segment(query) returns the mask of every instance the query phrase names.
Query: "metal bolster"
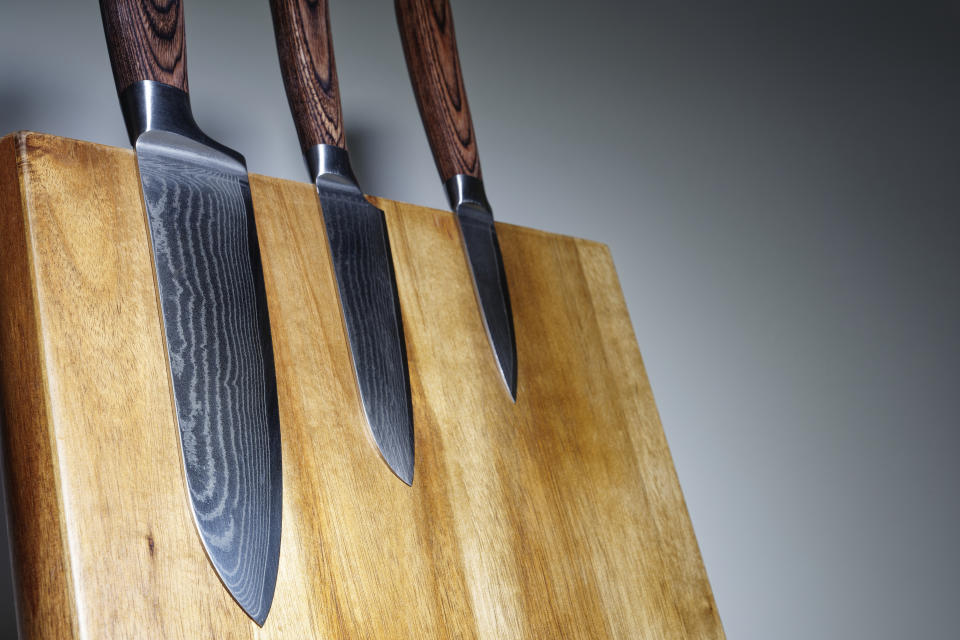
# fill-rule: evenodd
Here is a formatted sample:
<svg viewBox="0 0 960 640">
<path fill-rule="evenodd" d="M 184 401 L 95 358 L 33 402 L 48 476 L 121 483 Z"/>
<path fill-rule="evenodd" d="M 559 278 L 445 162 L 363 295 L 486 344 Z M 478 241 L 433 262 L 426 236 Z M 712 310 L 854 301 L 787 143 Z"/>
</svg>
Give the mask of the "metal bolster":
<svg viewBox="0 0 960 640">
<path fill-rule="evenodd" d="M 348 154 L 346 150 L 336 146 L 324 144 L 318 144 L 308 149 L 304 155 L 309 174 L 315 183 L 320 181 L 331 182 L 347 187 L 359 189 L 357 180 L 352 170 Z"/>
<path fill-rule="evenodd" d="M 190 106 L 189 95 L 176 87 L 153 81 L 139 81 L 128 86 L 119 96 L 124 119 L 131 144 L 135 145 L 137 139 L 143 133 L 150 130 L 164 130 L 194 138 L 196 134 L 202 135 L 193 118 Z"/>
<path fill-rule="evenodd" d="M 465 174 L 456 174 L 443 184 L 452 210 L 459 211 L 459 207 L 464 204 L 473 204 L 492 214 L 492 210 L 486 197 L 482 180 Z"/>
<path fill-rule="evenodd" d="M 122 111 L 131 145 L 135 146 L 141 135 L 149 131 L 162 131 L 177 134 L 211 147 L 245 164 L 243 156 L 237 152 L 213 140 L 201 131 L 193 117 L 188 93 L 178 88 L 159 82 L 144 80 L 129 85 L 119 96 Z"/>
</svg>

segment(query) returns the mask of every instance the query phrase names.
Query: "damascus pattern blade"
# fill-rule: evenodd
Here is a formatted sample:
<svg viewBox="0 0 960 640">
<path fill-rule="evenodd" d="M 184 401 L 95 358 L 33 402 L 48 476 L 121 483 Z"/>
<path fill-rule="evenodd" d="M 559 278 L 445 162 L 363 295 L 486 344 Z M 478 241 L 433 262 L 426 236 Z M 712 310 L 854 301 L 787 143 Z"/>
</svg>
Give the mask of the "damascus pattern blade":
<svg viewBox="0 0 960 640">
<path fill-rule="evenodd" d="M 282 492 L 279 425 L 274 362 L 261 263 L 246 168 L 237 158 L 183 136 L 163 131 L 147 131 L 137 138 L 136 153 L 146 209 L 186 480 L 195 522 L 207 554 L 225 587 L 255 622 L 262 625 L 271 606 L 278 570 Z"/>
<path fill-rule="evenodd" d="M 407 484 L 412 484 L 414 468 L 414 444 L 412 408 L 404 336 L 392 259 L 384 213 L 366 201 L 356 184 L 342 184 L 319 178 L 317 186 L 357 381 L 365 416 L 381 455 L 394 473 Z"/>
</svg>

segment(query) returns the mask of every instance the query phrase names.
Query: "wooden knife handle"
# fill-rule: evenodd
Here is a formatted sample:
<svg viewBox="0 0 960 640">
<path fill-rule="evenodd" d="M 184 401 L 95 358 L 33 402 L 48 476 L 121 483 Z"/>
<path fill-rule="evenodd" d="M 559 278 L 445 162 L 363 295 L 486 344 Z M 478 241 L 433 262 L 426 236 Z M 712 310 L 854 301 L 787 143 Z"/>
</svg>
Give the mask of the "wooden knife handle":
<svg viewBox="0 0 960 640">
<path fill-rule="evenodd" d="M 100 0 L 101 13 L 118 95 L 133 83 L 145 80 L 160 82 L 187 92 L 186 48 L 184 34 L 184 18 L 181 0 Z"/>
<path fill-rule="evenodd" d="M 327 0 L 270 0 L 271 9 L 281 69 L 286 93 L 303 152 L 319 143 L 346 149 L 338 82 L 330 26 Z"/>
<path fill-rule="evenodd" d="M 481 171 L 472 121 L 462 77 L 454 30 L 451 8 L 448 0 L 395 0 L 396 13 L 407 66 L 420 112 L 436 164 L 443 182 L 460 173 L 481 179 Z"/>
</svg>

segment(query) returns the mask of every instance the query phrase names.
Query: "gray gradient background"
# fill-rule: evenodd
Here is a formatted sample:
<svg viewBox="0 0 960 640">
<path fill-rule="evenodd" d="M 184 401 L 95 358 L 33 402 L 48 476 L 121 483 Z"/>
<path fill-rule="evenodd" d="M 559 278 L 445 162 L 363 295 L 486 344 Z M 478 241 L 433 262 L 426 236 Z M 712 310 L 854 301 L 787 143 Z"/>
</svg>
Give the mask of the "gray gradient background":
<svg viewBox="0 0 960 640">
<path fill-rule="evenodd" d="M 459 44 L 490 199 L 499 220 L 602 241 L 611 247 L 725 629 L 731 638 L 957 638 L 954 610 L 959 600 L 960 360 L 960 67 L 958 3 L 770 3 L 463 1 L 454 4 Z M 30 129 L 120 146 L 127 146 L 95 2 L 4 1 L 0 10 L 0 133 Z M 246 154 L 250 171 L 303 181 L 305 175 L 282 87 L 267 2 L 187 1 L 189 79 L 197 120 L 207 133 Z M 370 193 L 443 208 L 444 201 L 407 79 L 391 2 L 333 1 L 332 16 L 349 144 L 360 181 Z M 13 629 L 10 596 L 5 596 L 0 631 Z"/>
</svg>

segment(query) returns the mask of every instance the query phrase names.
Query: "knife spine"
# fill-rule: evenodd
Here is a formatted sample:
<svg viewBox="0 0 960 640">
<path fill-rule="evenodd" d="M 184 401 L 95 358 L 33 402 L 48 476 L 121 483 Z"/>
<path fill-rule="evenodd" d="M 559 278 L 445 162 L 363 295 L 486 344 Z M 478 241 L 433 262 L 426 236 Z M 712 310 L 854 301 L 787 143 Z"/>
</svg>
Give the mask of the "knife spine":
<svg viewBox="0 0 960 640">
<path fill-rule="evenodd" d="M 317 145 L 324 144 L 346 149 L 338 79 L 331 35 L 327 0 L 271 0 L 270 4 L 284 86 L 302 150 L 304 154 Z"/>
</svg>

